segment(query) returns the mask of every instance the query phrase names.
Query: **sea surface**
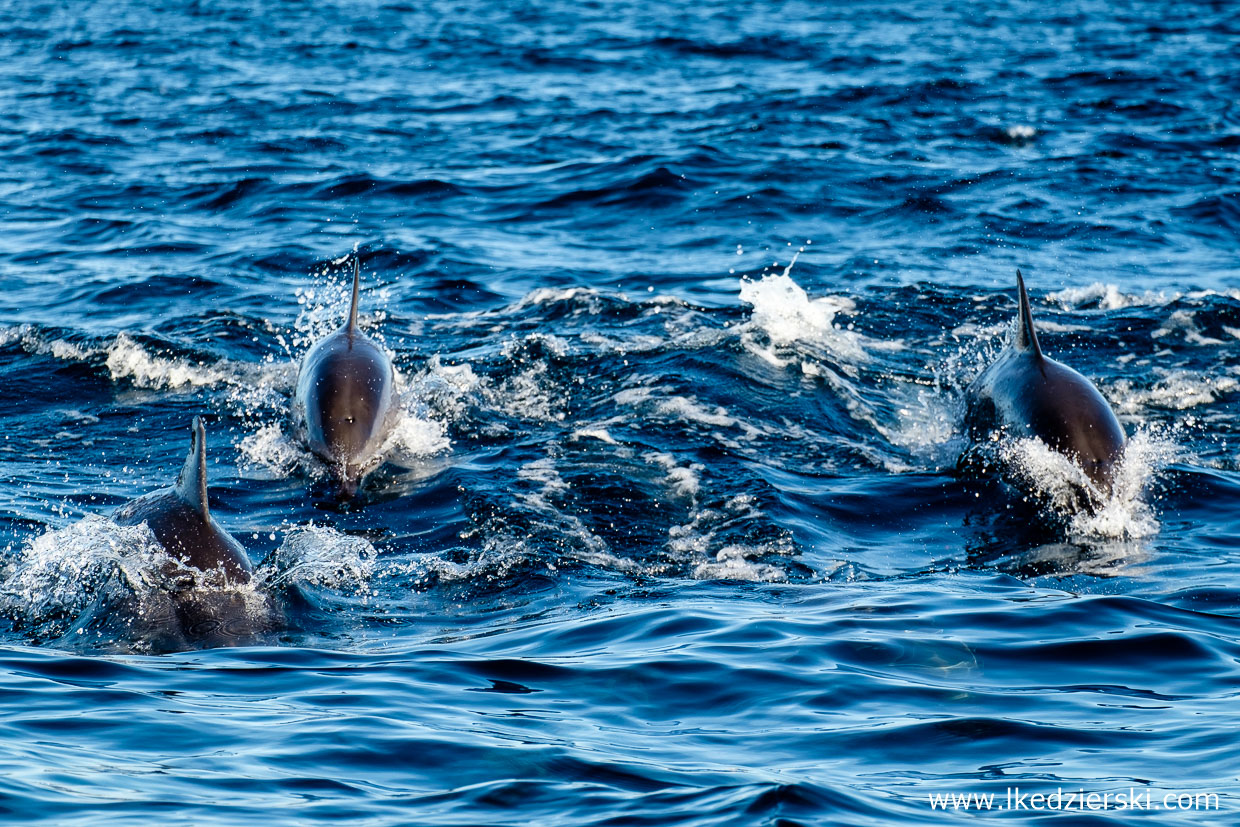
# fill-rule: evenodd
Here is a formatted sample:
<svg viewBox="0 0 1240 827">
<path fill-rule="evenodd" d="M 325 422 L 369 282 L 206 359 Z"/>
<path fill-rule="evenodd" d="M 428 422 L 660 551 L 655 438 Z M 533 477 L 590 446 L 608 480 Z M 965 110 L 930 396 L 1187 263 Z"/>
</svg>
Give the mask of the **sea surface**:
<svg viewBox="0 0 1240 827">
<path fill-rule="evenodd" d="M 1233 3 L 1065 2 L 476 2 L 10 1 L 0 13 L 0 823 L 62 825 L 947 825 L 967 815 L 934 809 L 934 795 L 1070 792 L 1137 795 L 1150 809 L 990 812 L 1008 825 L 1240 824 L 1240 20 Z M 965 390 L 1011 333 L 1018 266 L 1028 282 L 1043 349 L 1095 380 L 1131 438 L 1118 486 L 1095 511 L 1074 508 L 1060 459 L 1034 443 L 1004 443 L 1004 476 L 959 472 Z M 212 514 L 244 544 L 259 573 L 253 596 L 280 604 L 281 623 L 166 634 L 140 612 L 166 559 L 148 531 L 110 522 L 116 506 L 175 480 L 196 414 L 206 421 Z M 298 362 L 313 341 L 344 321 L 352 252 L 362 263 L 362 326 L 392 353 L 399 375 L 401 421 L 357 501 L 341 503 L 289 417 Z"/>
</svg>

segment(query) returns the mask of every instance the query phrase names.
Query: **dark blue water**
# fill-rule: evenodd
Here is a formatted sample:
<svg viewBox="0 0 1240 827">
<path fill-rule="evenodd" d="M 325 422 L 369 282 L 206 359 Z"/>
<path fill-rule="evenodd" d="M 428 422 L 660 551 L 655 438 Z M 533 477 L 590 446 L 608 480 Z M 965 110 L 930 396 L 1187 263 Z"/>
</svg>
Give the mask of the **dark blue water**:
<svg viewBox="0 0 1240 827">
<path fill-rule="evenodd" d="M 1240 425 L 1240 20 L 1229 3 L 889 4 L 573 3 L 15 2 L 0 8 L 0 383 L 0 547 L 0 821 L 25 824 L 946 824 L 965 815 L 932 811 L 931 794 L 1069 791 L 1215 794 L 1218 809 L 1005 814 L 1016 824 L 1235 824 L 1240 803 Z M 1044 349 L 1095 379 L 1132 438 L 1120 486 L 1096 514 L 1060 507 L 1064 469 L 1034 444 L 1005 445 L 1020 481 L 960 476 L 962 390 L 1004 344 L 1019 265 L 1029 281 Z M 197 413 L 207 420 L 213 512 L 259 564 L 261 591 L 287 604 L 281 628 L 206 642 L 160 639 L 140 617 L 109 612 L 117 595 L 142 596 L 161 557 L 148 536 L 105 519 L 118 504 L 173 480 Z M 363 264 L 363 321 L 396 360 L 404 411 L 387 459 L 352 505 L 339 504 L 287 418 L 298 359 L 345 314 L 343 256 L 356 248 Z"/>
</svg>

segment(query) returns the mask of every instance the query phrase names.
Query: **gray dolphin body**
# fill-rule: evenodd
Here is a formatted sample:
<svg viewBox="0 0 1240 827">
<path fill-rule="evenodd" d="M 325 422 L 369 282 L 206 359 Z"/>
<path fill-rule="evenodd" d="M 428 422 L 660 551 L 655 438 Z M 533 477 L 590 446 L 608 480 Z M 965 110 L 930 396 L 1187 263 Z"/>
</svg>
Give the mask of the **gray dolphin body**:
<svg viewBox="0 0 1240 827">
<path fill-rule="evenodd" d="M 363 476 L 380 462 L 379 452 L 395 420 L 394 388 L 395 376 L 390 357 L 377 343 L 362 333 L 358 327 L 359 265 L 355 257 L 351 307 L 348 321 L 345 326 L 316 343 L 305 356 L 300 366 L 296 389 L 295 414 L 304 424 L 306 440 L 310 449 L 332 468 L 341 496 L 354 496 Z"/>
<path fill-rule="evenodd" d="M 1124 448 L 1125 434 L 1112 409 L 1093 383 L 1076 371 L 1044 355 L 1038 343 L 1023 277 L 1018 270 L 1019 313 L 1015 338 L 998 357 L 967 389 L 968 407 L 967 423 L 974 440 L 982 440 L 995 430 L 1021 437 L 1036 437 L 1056 451 L 1074 460 L 1103 494 L 1110 494 L 1114 470 Z"/>
<path fill-rule="evenodd" d="M 253 570 L 251 562 L 241 545 L 211 518 L 208 506 L 206 468 L 205 429 L 199 417 L 193 420 L 191 447 L 175 486 L 146 494 L 120 507 L 113 515 L 114 522 L 127 527 L 145 522 L 166 552 L 171 556 L 202 571 L 222 570 L 227 582 L 234 584 L 250 583 Z"/>
<path fill-rule="evenodd" d="M 173 567 L 164 567 L 166 578 L 158 591 L 117 597 L 102 614 L 87 618 L 86 625 L 118 641 L 129 638 L 141 641 L 141 651 L 172 651 L 246 643 L 283 627 L 283 609 L 270 596 L 227 587 L 246 586 L 254 581 L 253 567 L 242 545 L 212 519 L 208 506 L 206 468 L 205 430 L 199 417 L 194 417 L 191 448 L 175 486 L 151 492 L 119 508 L 112 517 L 116 523 L 127 526 L 146 523 L 168 555 L 201 571 L 222 573 L 224 588 L 200 587 L 195 579 L 187 580 Z"/>
</svg>

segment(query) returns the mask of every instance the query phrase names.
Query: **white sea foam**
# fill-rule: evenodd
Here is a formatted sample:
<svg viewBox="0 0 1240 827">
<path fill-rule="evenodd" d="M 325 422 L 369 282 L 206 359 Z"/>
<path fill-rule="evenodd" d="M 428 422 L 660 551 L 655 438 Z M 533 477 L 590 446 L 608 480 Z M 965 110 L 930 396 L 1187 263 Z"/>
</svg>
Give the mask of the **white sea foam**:
<svg viewBox="0 0 1240 827">
<path fill-rule="evenodd" d="M 583 333 L 580 337 L 580 343 L 589 346 L 595 353 L 629 354 L 637 354 L 650 352 L 666 345 L 668 340 L 663 336 L 633 332 L 622 336 L 610 336 L 596 332 L 590 331 Z"/>
<path fill-rule="evenodd" d="M 161 354 L 123 330 L 105 345 L 87 346 L 47 336 L 28 325 L 22 325 L 18 335 L 27 351 L 70 362 L 85 363 L 102 363 L 113 381 L 127 381 L 140 389 L 170 390 L 223 387 L 228 389 L 237 400 L 268 400 L 272 390 L 290 381 L 288 367 L 270 360 L 257 364 L 223 359 L 215 361 L 196 360 L 190 357 Z"/>
<path fill-rule="evenodd" d="M 515 569 L 541 565 L 552 575 L 565 560 L 628 574 L 650 576 L 677 575 L 708 579 L 728 579 L 779 582 L 788 576 L 770 556 L 791 554 L 790 540 L 783 538 L 764 543 L 746 542 L 736 531 L 762 516 L 753 497 L 737 496 L 714 508 L 698 508 L 696 502 L 701 489 L 701 466 L 679 462 L 673 456 L 653 451 L 640 457 L 664 473 L 655 496 L 665 508 L 688 508 L 688 522 L 670 528 L 664 554 L 651 559 L 626 555 L 592 530 L 588 517 L 573 512 L 572 483 L 561 474 L 563 448 L 552 446 L 548 454 L 518 467 L 510 499 L 501 515 L 459 535 L 464 540 L 476 539 L 480 544 L 463 563 L 457 555 L 432 554 L 384 567 L 389 576 L 409 576 L 419 583 L 433 578 L 449 582 L 503 582 Z M 620 446 L 622 454 L 630 449 Z"/>
<path fill-rule="evenodd" d="M 726 529 L 733 525 L 750 523 L 763 517 L 754 498 L 748 495 L 739 495 L 728 499 L 719 509 L 696 508 L 691 511 L 689 522 L 670 528 L 666 548 L 671 557 L 690 566 L 690 573 L 696 579 L 721 579 L 766 582 L 782 582 L 787 580 L 787 572 L 773 563 L 764 562 L 762 558 L 772 556 L 788 557 L 793 551 L 790 539 L 785 535 L 768 543 L 753 544 L 730 541 Z"/>
<path fill-rule="evenodd" d="M 735 427 L 740 423 L 721 406 L 706 406 L 694 397 L 672 396 L 658 401 L 655 406 L 656 413 L 671 418 L 711 426 L 725 428 Z"/>
<path fill-rule="evenodd" d="M 534 495 L 526 498 L 526 501 L 536 505 L 541 510 L 546 510 L 551 508 L 546 499 L 547 496 L 562 494 L 569 489 L 557 470 L 555 458 L 548 456 L 525 464 L 517 472 L 518 479 L 541 484 L 541 489 Z"/>
<path fill-rule="evenodd" d="M 346 535 L 332 528 L 310 524 L 292 528 L 286 534 L 280 546 L 270 554 L 256 570 L 256 581 L 268 588 L 290 585 L 311 586 L 364 596 L 369 594 L 371 580 L 375 573 L 377 552 L 365 538 Z"/>
<path fill-rule="evenodd" d="M 429 404 L 437 410 L 449 412 L 453 418 L 460 417 L 471 403 L 515 419 L 538 422 L 562 421 L 565 417 L 566 391 L 551 377 L 547 360 L 541 356 L 542 351 L 559 358 L 568 354 L 567 342 L 559 337 L 533 334 L 521 339 L 510 339 L 503 344 L 502 354 L 516 370 L 499 381 L 477 375 L 468 365 L 445 366 L 436 357 L 412 383 L 417 393 L 425 395 Z M 526 352 L 532 349 L 538 356 Z"/>
<path fill-rule="evenodd" d="M 420 555 L 417 560 L 385 566 L 387 576 L 412 578 L 415 583 L 425 582 L 433 578 L 446 583 L 503 583 L 510 580 L 516 570 L 530 568 L 532 564 L 540 565 L 550 577 L 558 572 L 556 558 L 543 554 L 541 543 L 503 531 L 493 531 L 487 527 L 462 535 L 465 540 L 481 534 L 481 546 L 462 563 L 438 553 Z M 564 557 L 609 570 L 634 573 L 641 569 L 636 561 L 615 556 L 599 538 L 586 532 L 584 544 L 580 536 L 566 536 L 556 550 Z M 565 525 L 571 531 L 574 526 Z"/>
<path fill-rule="evenodd" d="M 409 377 L 403 395 L 418 401 L 432 411 L 432 418 L 450 422 L 459 420 L 476 400 L 479 392 L 486 382 L 476 374 L 468 363 L 445 364 L 437 353 L 430 358 L 420 370 Z"/>
<path fill-rule="evenodd" d="M 619 405 L 630 406 L 637 406 L 655 397 L 652 386 L 639 386 L 624 389 L 614 394 L 613 401 Z M 637 376 L 632 378 L 632 381 L 656 381 L 653 377 Z"/>
<path fill-rule="evenodd" d="M 594 426 L 575 429 L 569 438 L 573 440 L 594 439 L 610 445 L 620 445 L 619 441 L 614 438 L 606 428 Z"/>
<path fill-rule="evenodd" d="M 1206 376 L 1197 371 L 1154 369 L 1161 377 L 1151 386 L 1141 387 L 1126 379 L 1119 380 L 1103 389 L 1119 414 L 1137 416 L 1152 408 L 1168 410 L 1184 410 L 1214 403 L 1223 395 L 1236 391 L 1240 386 L 1240 381 L 1229 375 Z"/>
<path fill-rule="evenodd" d="M 1006 320 L 985 325 L 970 321 L 964 323 L 952 329 L 950 333 L 953 338 L 959 340 L 966 339 L 989 340 L 999 339 L 1007 332 L 1013 329 L 1014 320 Z"/>
<path fill-rule="evenodd" d="M 1070 324 L 1062 323 L 1040 317 L 1037 321 L 1036 326 L 1038 332 L 1061 333 L 1088 333 L 1092 331 L 1091 327 L 1084 325 Z"/>
<path fill-rule="evenodd" d="M 1110 283 L 1094 282 L 1087 286 L 1067 288 L 1047 294 L 1047 299 L 1059 304 L 1066 309 L 1077 309 L 1089 307 L 1096 307 L 1103 310 L 1111 310 L 1137 306 L 1163 306 L 1179 298 L 1179 294 L 1168 294 L 1161 292 L 1123 293 L 1117 285 Z"/>
<path fill-rule="evenodd" d="M 1038 440 L 1030 438 L 1012 440 L 1001 445 L 1000 456 L 1022 484 L 1037 496 L 1053 514 L 1066 522 L 1071 537 L 1080 538 L 1137 538 L 1151 536 L 1159 531 L 1159 524 L 1145 496 L 1151 481 L 1162 468 L 1179 458 L 1180 448 L 1169 435 L 1149 429 L 1141 429 L 1128 440 L 1122 458 L 1115 468 L 1111 492 L 1106 496 L 1094 486 L 1077 463 Z M 1096 505 L 1092 508 L 1083 508 L 1079 497 L 1082 491 L 1087 492 Z"/>
<path fill-rule="evenodd" d="M 659 387 L 650 385 L 627 388 L 618 392 L 612 397 L 616 404 L 627 407 L 643 407 L 649 412 L 644 415 L 709 427 L 712 437 L 730 447 L 737 447 L 737 439 L 752 440 L 769 433 L 767 429 L 736 418 L 725 407 L 705 404 L 693 396 L 659 396 Z M 648 377 L 636 376 L 632 381 L 658 381 Z"/>
<path fill-rule="evenodd" d="M 768 542 L 746 542 L 736 531 L 763 517 L 753 497 L 739 495 L 713 508 L 698 508 L 695 501 L 701 490 L 701 466 L 681 463 L 669 454 L 648 451 L 641 458 L 663 472 L 662 491 L 655 495 L 667 508 L 689 507 L 688 522 L 670 528 L 664 554 L 654 559 L 627 556 L 592 531 L 585 518 L 571 512 L 571 484 L 561 475 L 559 448 L 547 455 L 526 463 L 518 469 L 507 514 L 520 515 L 521 534 L 515 534 L 507 520 L 491 521 L 461 535 L 463 539 L 479 538 L 481 545 L 465 563 L 439 555 L 423 555 L 416 561 L 394 565 L 393 574 L 410 574 L 420 581 L 433 577 L 449 581 L 503 580 L 514 568 L 538 564 L 554 572 L 558 562 L 569 560 L 618 572 L 647 576 L 678 575 L 698 578 L 779 582 L 787 579 L 787 573 L 770 557 L 791 554 L 791 541 L 784 537 Z"/>
<path fill-rule="evenodd" d="M 670 453 L 656 452 L 647 452 L 642 457 L 648 462 L 662 468 L 666 472 L 668 485 L 672 496 L 692 499 L 700 492 L 700 475 L 704 467 L 698 464 L 681 465 Z"/>
<path fill-rule="evenodd" d="M 542 333 L 533 333 L 521 338 L 511 338 L 504 342 L 502 349 L 503 356 L 511 360 L 519 361 L 525 358 L 525 351 L 532 347 L 546 352 L 557 357 L 565 357 L 569 352 L 568 342 L 563 338 L 555 335 Z"/>
<path fill-rule="evenodd" d="M 1208 346 L 1225 344 L 1222 340 L 1217 339 L 1203 335 L 1196 323 L 1194 311 L 1184 310 L 1177 310 L 1156 330 L 1150 334 L 1152 339 L 1161 339 L 1173 336 L 1182 335 L 1186 343 L 1201 346 Z"/>
<path fill-rule="evenodd" d="M 79 345 L 56 339 L 46 342 L 46 347 L 40 351 L 65 361 L 83 361 L 89 358 L 92 354 L 90 350 Z"/>
<path fill-rule="evenodd" d="M 555 303 L 565 301 L 570 301 L 578 303 L 582 311 L 592 315 L 601 313 L 602 305 L 599 292 L 595 288 L 579 287 L 569 288 L 538 288 L 525 295 L 517 304 L 515 309 Z"/>
<path fill-rule="evenodd" d="M 121 332 L 107 351 L 106 365 L 113 380 L 127 378 L 140 388 L 167 388 L 213 386 L 223 382 L 227 375 L 219 366 L 198 364 L 179 358 L 171 358 L 154 355 L 135 341 L 127 333 Z"/>
<path fill-rule="evenodd" d="M 30 324 L 23 324 L 5 328 L 0 343 L 5 344 L 20 342 L 22 348 L 28 353 L 52 356 L 65 361 L 85 361 L 95 353 L 92 349 L 57 338 L 50 338 Z"/>
<path fill-rule="evenodd" d="M 500 380 L 476 373 L 468 363 L 445 364 L 439 356 L 433 356 L 420 371 L 413 375 L 404 394 L 408 408 L 424 419 L 442 422 L 456 422 L 466 417 L 471 408 L 477 407 L 487 412 L 483 428 L 500 429 L 506 427 L 496 421 L 504 417 L 533 422 L 563 422 L 567 391 L 551 377 L 546 359 L 526 356 L 520 342 L 508 341 L 503 352 L 517 370 Z M 548 349 L 553 355 L 564 355 L 568 348 L 561 338 L 538 336 L 535 341 L 538 347 Z M 532 343 L 533 337 L 523 342 Z"/>
<path fill-rule="evenodd" d="M 556 455 L 552 454 L 525 464 L 518 470 L 517 477 L 524 484 L 515 491 L 515 502 L 519 509 L 535 517 L 534 524 L 538 532 L 550 532 L 555 536 L 557 549 L 561 556 L 589 564 L 621 571 L 633 571 L 636 565 L 633 561 L 618 557 L 603 538 L 595 534 L 580 517 L 557 507 L 555 501 L 569 492 L 570 486 L 559 473 Z"/>
<path fill-rule="evenodd" d="M 537 422 L 561 421 L 565 418 L 564 407 L 565 402 L 564 393 L 548 376 L 548 368 L 546 362 L 536 361 L 521 371 L 506 378 L 497 385 L 488 384 L 483 386 L 482 396 L 488 407 L 514 418 Z"/>
<path fill-rule="evenodd" d="M 695 566 L 692 573 L 695 579 L 708 580 L 730 580 L 760 582 L 783 582 L 787 580 L 787 574 L 777 566 L 761 562 L 755 559 L 771 552 L 769 548 L 733 544 L 725 546 L 715 553 L 714 559 L 702 562 Z"/>
</svg>

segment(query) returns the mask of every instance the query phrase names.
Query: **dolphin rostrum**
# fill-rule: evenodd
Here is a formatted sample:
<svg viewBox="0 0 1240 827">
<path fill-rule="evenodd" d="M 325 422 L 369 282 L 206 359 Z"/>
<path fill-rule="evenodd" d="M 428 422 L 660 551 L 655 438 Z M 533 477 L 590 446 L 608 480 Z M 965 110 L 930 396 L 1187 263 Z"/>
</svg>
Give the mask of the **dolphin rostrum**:
<svg viewBox="0 0 1240 827">
<path fill-rule="evenodd" d="M 204 572 L 221 570 L 227 582 L 236 585 L 250 582 L 253 571 L 250 560 L 241 545 L 212 519 L 208 506 L 206 466 L 205 429 L 199 416 L 193 419 L 191 447 L 175 486 L 148 493 L 120 507 L 112 517 L 119 525 L 132 526 L 145 522 L 168 555 Z"/>
<path fill-rule="evenodd" d="M 381 461 L 379 453 L 395 419 L 394 388 L 395 376 L 391 360 L 381 346 L 361 332 L 358 325 L 359 262 L 354 253 L 352 296 L 348 320 L 344 326 L 315 344 L 301 362 L 296 387 L 295 414 L 304 425 L 306 440 L 310 449 L 331 467 L 341 495 L 354 496 L 363 476 Z"/>
<path fill-rule="evenodd" d="M 1125 433 L 1110 406 L 1092 382 L 1073 369 L 1044 355 L 1038 343 L 1023 277 L 1018 269 L 1019 314 L 1014 338 L 995 360 L 967 389 L 968 405 L 967 423 L 973 439 L 981 440 L 995 431 L 1018 437 L 1036 437 L 1051 448 L 1075 461 L 1103 495 L 1110 495 L 1115 469 L 1124 449 Z"/>
</svg>

